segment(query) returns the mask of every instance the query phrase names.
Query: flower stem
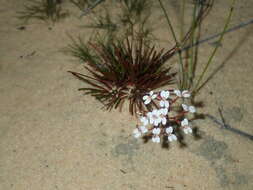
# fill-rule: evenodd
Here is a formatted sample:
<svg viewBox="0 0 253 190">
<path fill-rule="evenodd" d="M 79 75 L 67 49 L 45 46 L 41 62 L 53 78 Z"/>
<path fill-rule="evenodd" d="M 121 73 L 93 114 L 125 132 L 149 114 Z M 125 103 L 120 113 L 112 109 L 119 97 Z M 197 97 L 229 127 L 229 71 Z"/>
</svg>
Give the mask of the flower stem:
<svg viewBox="0 0 253 190">
<path fill-rule="evenodd" d="M 178 84 L 180 89 L 184 86 L 182 86 L 184 79 L 183 62 L 182 60 L 181 49 L 179 41 L 178 41 L 174 30 L 172 24 L 166 11 L 165 8 L 162 3 L 161 0 L 158 0 L 161 8 L 162 8 L 163 11 L 168 24 L 173 37 L 176 44 L 176 47 L 179 49 L 178 54 L 179 58 L 180 74 L 182 76 L 179 76 L 179 84 Z"/>
<path fill-rule="evenodd" d="M 211 63 L 219 47 L 220 46 L 216 46 L 208 60 L 208 61 L 201 74 L 197 82 L 197 84 L 196 84 L 192 93 L 195 95 L 196 95 L 196 93 L 200 90 L 199 86 L 201 81 L 203 78 L 203 77 Z M 231 20 L 232 14 L 234 10 L 235 0 L 232 0 L 232 1 L 229 14 L 226 21 L 223 31 L 218 41 L 218 43 L 219 45 L 222 41 L 225 33 Z"/>
</svg>

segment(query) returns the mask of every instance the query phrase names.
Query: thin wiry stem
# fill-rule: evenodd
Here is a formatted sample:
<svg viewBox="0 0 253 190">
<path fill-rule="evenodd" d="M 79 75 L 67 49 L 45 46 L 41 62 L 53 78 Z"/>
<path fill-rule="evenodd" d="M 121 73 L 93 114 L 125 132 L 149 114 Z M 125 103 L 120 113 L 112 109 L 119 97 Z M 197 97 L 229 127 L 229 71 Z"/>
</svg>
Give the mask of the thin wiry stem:
<svg viewBox="0 0 253 190">
<path fill-rule="evenodd" d="M 165 8 L 162 3 L 161 0 L 158 0 L 161 7 L 163 11 L 168 24 L 171 32 L 176 44 L 176 47 L 179 49 L 181 48 L 180 45 L 179 41 L 178 41 L 172 25 L 168 15 L 165 9 Z M 182 84 L 181 86 L 182 82 L 183 80 L 184 82 L 184 77 L 183 64 L 181 52 L 181 50 L 178 51 L 179 62 L 180 68 L 180 74 L 178 74 L 182 76 L 179 76 L 179 85 L 181 85 L 180 88 L 182 88 Z"/>
<path fill-rule="evenodd" d="M 180 28 L 181 26 L 180 31 L 180 41 L 182 41 L 184 37 L 184 22 L 185 12 L 185 8 L 186 0 L 182 0 L 181 3 L 181 11 L 180 9 L 181 14 L 180 23 L 181 25 Z"/>
<path fill-rule="evenodd" d="M 198 92 L 200 88 L 199 87 L 200 83 L 204 76 L 204 74 L 205 74 L 213 59 L 219 47 L 220 46 L 216 46 L 208 60 L 208 61 L 201 74 L 194 88 L 193 93 L 194 95 Z M 219 45 L 222 41 L 225 33 L 231 20 L 232 14 L 234 10 L 235 0 L 232 0 L 232 1 L 228 17 L 227 18 L 223 31 L 218 41 L 218 43 Z"/>
<path fill-rule="evenodd" d="M 187 81 L 187 89 L 191 87 L 193 80 L 193 75 L 194 69 L 193 71 L 194 65 L 196 60 L 195 60 L 197 52 L 197 47 L 194 47 L 190 49 L 190 60 L 188 72 Z M 199 6 L 197 2 L 196 4 L 195 2 L 194 7 L 192 19 L 192 25 L 193 26 L 192 36 L 190 40 L 191 42 L 190 41 L 191 46 L 197 41 L 197 37 L 196 32 L 197 27 L 200 27 L 200 25 L 198 26 L 196 26 L 196 22 L 197 14 Z M 200 6 L 202 6 L 201 4 Z M 199 11 L 201 11 L 200 9 Z"/>
</svg>

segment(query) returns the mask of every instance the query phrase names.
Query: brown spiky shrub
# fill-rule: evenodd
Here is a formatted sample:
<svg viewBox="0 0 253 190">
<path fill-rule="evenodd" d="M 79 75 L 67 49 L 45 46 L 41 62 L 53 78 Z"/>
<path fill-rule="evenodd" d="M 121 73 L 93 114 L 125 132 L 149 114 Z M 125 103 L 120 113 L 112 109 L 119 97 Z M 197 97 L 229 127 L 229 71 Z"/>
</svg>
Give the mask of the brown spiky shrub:
<svg viewBox="0 0 253 190">
<path fill-rule="evenodd" d="M 155 47 L 148 46 L 142 39 L 136 40 L 131 40 L 127 39 L 123 41 L 112 42 L 108 44 L 101 43 L 89 43 L 84 49 L 77 44 L 71 47 L 71 50 L 73 54 L 77 51 L 82 59 L 86 63 L 84 67 L 89 73 L 89 75 L 68 71 L 76 77 L 91 86 L 89 87 L 80 88 L 80 90 L 95 97 L 97 99 L 102 102 L 106 109 L 110 110 L 113 108 L 122 108 L 123 103 L 127 100 L 129 100 L 129 110 L 131 114 L 134 114 L 149 108 L 143 104 L 142 96 L 150 91 L 173 83 L 175 78 L 175 73 L 171 73 L 171 67 L 165 67 L 166 61 L 176 52 L 176 47 L 164 53 L 164 50 L 155 50 Z M 80 55 L 80 47 L 82 50 L 82 55 Z"/>
</svg>

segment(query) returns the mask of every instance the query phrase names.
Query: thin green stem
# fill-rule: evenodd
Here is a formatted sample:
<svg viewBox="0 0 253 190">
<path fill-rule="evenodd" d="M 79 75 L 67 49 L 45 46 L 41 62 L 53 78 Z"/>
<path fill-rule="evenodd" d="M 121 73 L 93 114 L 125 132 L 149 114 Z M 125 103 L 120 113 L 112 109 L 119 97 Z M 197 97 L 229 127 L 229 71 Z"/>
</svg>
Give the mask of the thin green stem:
<svg viewBox="0 0 253 190">
<path fill-rule="evenodd" d="M 197 49 L 196 47 L 192 47 L 190 50 L 190 61 L 188 70 L 187 87 L 188 88 L 190 88 L 192 82 L 193 76 L 193 66 L 195 59 L 194 61 L 195 55 L 194 57 L 195 53 L 195 52 Z M 196 37 L 195 33 L 197 26 L 195 26 L 196 18 L 197 9 L 198 5 L 199 4 L 195 3 L 193 13 L 192 20 L 192 24 L 193 28 L 192 35 L 190 40 L 191 46 L 196 42 Z"/>
<path fill-rule="evenodd" d="M 193 93 L 195 96 L 196 94 L 199 90 L 199 88 L 198 88 L 202 79 L 203 79 L 203 77 L 211 63 L 219 47 L 220 46 L 216 46 L 208 60 L 208 61 L 201 74 L 197 82 L 197 83 L 194 88 Z M 219 45 L 222 41 L 225 33 L 231 20 L 232 14 L 234 10 L 234 8 L 235 0 L 232 0 L 230 11 L 228 16 L 222 33 L 218 41 L 218 43 Z"/>
<path fill-rule="evenodd" d="M 179 43 L 177 39 L 176 35 L 173 28 L 172 24 L 166 11 L 165 8 L 162 3 L 161 0 L 158 0 L 163 11 L 168 24 L 169 24 L 169 27 L 175 41 L 178 46 Z"/>
<path fill-rule="evenodd" d="M 158 0 L 161 7 L 163 11 L 168 24 L 173 37 L 176 44 L 176 47 L 180 49 L 181 49 L 180 44 L 178 41 L 174 30 L 172 24 L 166 11 L 165 8 L 162 3 L 161 0 Z M 178 53 L 179 59 L 180 71 L 180 75 L 181 75 L 179 79 L 179 87 L 180 89 L 183 88 L 183 84 L 185 80 L 184 75 L 183 64 L 181 52 L 179 49 Z"/>
<path fill-rule="evenodd" d="M 184 37 L 184 22 L 185 12 L 185 8 L 186 0 L 182 0 L 181 3 L 181 10 L 180 23 L 181 27 L 180 25 L 180 40 L 182 43 L 182 41 Z"/>
</svg>

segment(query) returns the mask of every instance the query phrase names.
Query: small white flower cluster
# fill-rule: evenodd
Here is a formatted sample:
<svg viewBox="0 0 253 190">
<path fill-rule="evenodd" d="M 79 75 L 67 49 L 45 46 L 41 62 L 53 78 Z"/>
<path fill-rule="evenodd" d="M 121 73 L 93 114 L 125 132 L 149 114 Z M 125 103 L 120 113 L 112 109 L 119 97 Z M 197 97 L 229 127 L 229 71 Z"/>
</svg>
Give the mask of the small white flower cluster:
<svg viewBox="0 0 253 190">
<path fill-rule="evenodd" d="M 140 121 L 141 125 L 134 129 L 133 134 L 135 138 L 140 138 L 143 134 L 151 137 L 153 142 L 160 143 L 162 136 L 166 136 L 169 142 L 177 141 L 177 137 L 174 133 L 174 129 L 178 127 L 186 134 L 192 133 L 192 128 L 190 127 L 189 120 L 184 116 L 188 113 L 195 113 L 196 111 L 195 106 L 189 105 L 183 103 L 179 106 L 182 107 L 182 111 L 178 113 L 178 115 L 171 117 L 170 114 L 173 110 L 172 111 L 172 106 L 178 99 L 182 99 L 189 98 L 191 95 L 188 90 L 179 91 L 181 90 L 168 90 L 167 91 L 163 91 L 156 93 L 152 91 L 147 95 L 143 96 L 143 100 L 145 105 L 152 103 L 156 108 L 151 111 L 144 114 L 140 117 Z M 146 127 L 151 126 L 149 129 Z M 159 100 L 159 106 L 157 105 L 158 103 Z"/>
</svg>

